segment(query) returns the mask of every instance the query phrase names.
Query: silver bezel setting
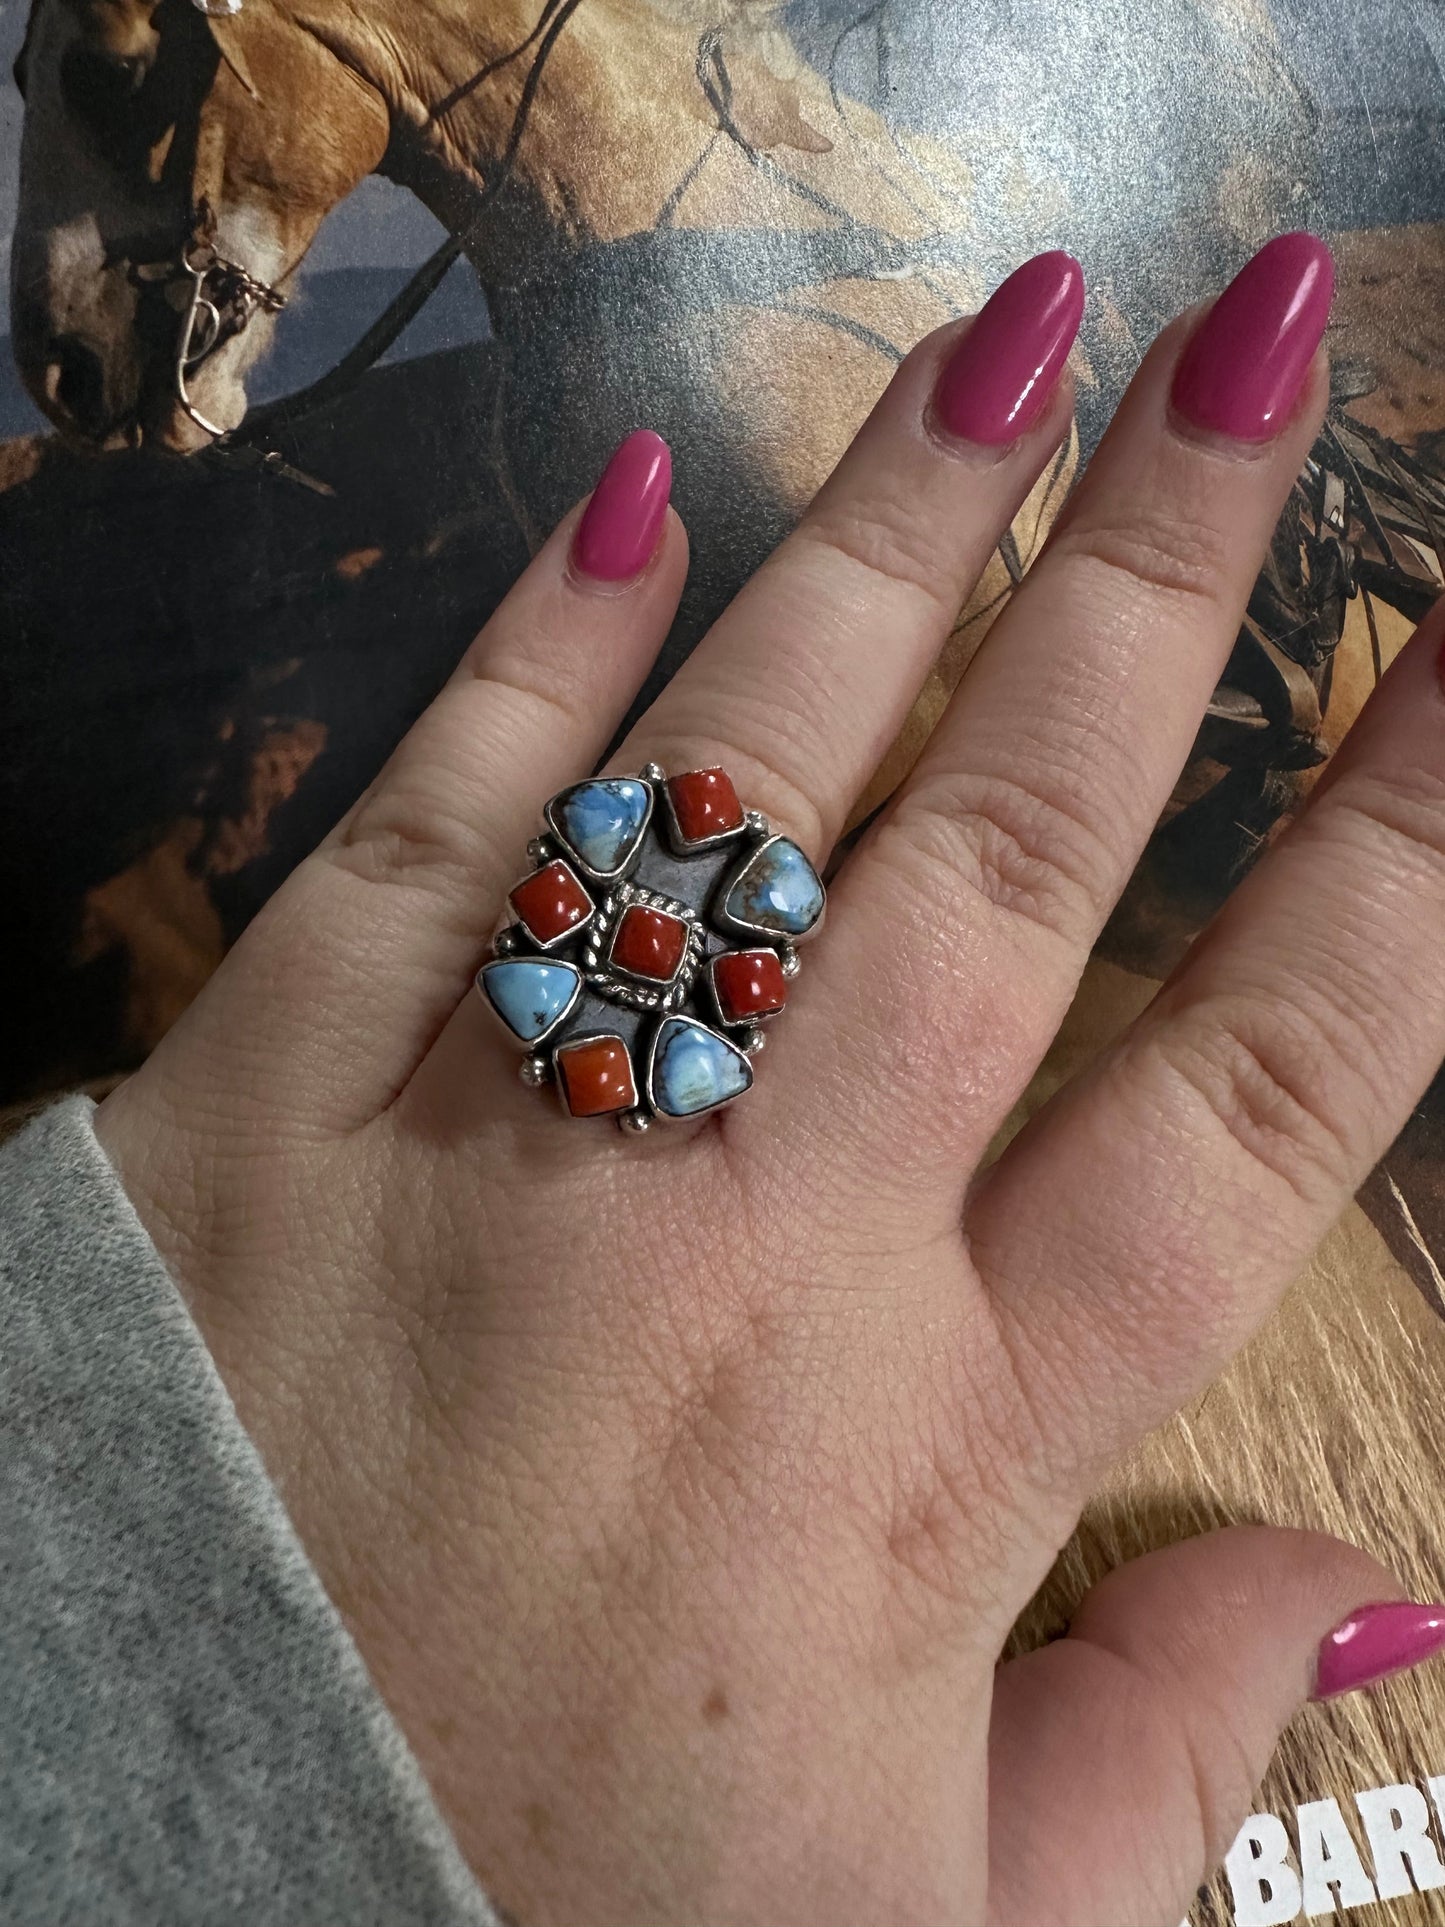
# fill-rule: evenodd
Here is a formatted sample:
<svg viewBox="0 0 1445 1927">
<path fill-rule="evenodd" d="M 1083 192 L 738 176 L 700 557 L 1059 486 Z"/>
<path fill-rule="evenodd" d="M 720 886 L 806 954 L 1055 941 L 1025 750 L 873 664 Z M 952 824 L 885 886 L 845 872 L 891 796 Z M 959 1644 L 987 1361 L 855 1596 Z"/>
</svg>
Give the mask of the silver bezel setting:
<svg viewBox="0 0 1445 1927">
<path fill-rule="evenodd" d="M 695 841 L 690 841 L 684 837 L 677 819 L 670 788 L 671 779 L 663 779 L 657 786 L 663 801 L 663 816 L 666 823 L 669 841 L 675 854 L 684 857 L 705 853 L 750 834 L 750 813 L 744 810 L 742 822 L 732 828 Z M 699 768 L 677 773 L 679 777 L 706 773 L 705 769 Z"/>
<path fill-rule="evenodd" d="M 664 1125 L 686 1125 L 724 1109 L 748 1094 L 756 1077 L 747 1054 L 736 1041 L 721 1031 L 691 1016 L 671 1013 L 656 1026 L 648 1046 L 643 1095 L 649 1110 Z M 681 1116 L 662 1109 L 655 1099 L 654 1078 L 659 1043 L 669 1023 L 679 1023 L 702 1032 L 724 1043 L 741 1058 L 748 1071 L 748 1080 L 743 1089 L 700 1110 Z"/>
<path fill-rule="evenodd" d="M 552 1073 L 557 1089 L 558 1102 L 566 1117 L 576 1118 L 567 1102 L 565 1073 L 559 1063 L 569 1049 L 602 1040 L 611 1040 L 621 1044 L 631 1070 L 633 1094 L 628 1104 L 613 1111 L 595 1113 L 581 1121 L 603 1121 L 610 1119 L 620 1122 L 623 1118 L 634 1115 L 642 1100 L 635 1057 L 625 1038 L 618 1032 L 600 1028 L 583 1030 L 558 1046 L 551 1059 Z"/>
<path fill-rule="evenodd" d="M 510 949 L 485 962 L 476 974 L 476 986 L 484 1004 L 503 1031 L 513 1044 L 530 1053 L 535 1051 L 554 1035 L 575 1009 L 583 993 L 585 978 L 580 968 L 568 959 L 533 958 Z M 564 1009 L 542 1032 L 526 1040 L 521 1039 L 498 1011 L 485 986 L 485 980 L 489 971 L 504 963 L 509 964 L 543 964 L 572 971 L 574 978 L 573 990 Z"/>
<path fill-rule="evenodd" d="M 564 868 L 586 897 L 591 907 L 585 916 L 554 937 L 546 940 L 534 932 L 508 894 L 507 905 L 513 916 L 514 926 L 524 932 L 527 940 L 543 952 L 549 952 L 578 937 L 596 921 L 598 905 L 583 879 L 565 856 L 558 855 L 537 866 L 522 882 L 527 882 L 541 870 L 551 867 L 555 863 Z"/>
<path fill-rule="evenodd" d="M 717 1013 L 720 1026 L 726 1031 L 746 1031 L 760 1025 L 769 1024 L 786 1013 L 786 997 L 784 1004 L 774 1011 L 751 1013 L 742 1017 L 730 1018 L 726 1015 L 716 986 L 715 973 L 717 964 L 725 958 L 748 953 L 728 951 L 720 953 L 709 960 L 704 973 L 709 996 Z M 778 950 L 775 944 L 754 943 L 748 947 L 753 952 L 769 952 L 778 958 Z M 784 969 L 785 981 L 789 973 Z M 793 977 L 797 974 L 795 966 Z"/>
<path fill-rule="evenodd" d="M 544 814 L 549 830 L 567 857 L 582 872 L 582 876 L 604 884 L 614 883 L 625 877 L 635 865 L 639 857 L 656 809 L 656 787 L 646 776 L 624 776 L 609 778 L 589 778 L 569 786 L 552 797 L 545 806 Z M 554 811 L 563 798 L 582 788 L 606 781 L 639 783 L 646 793 L 647 806 L 631 850 L 620 864 L 608 871 L 597 870 L 588 865 L 568 839 Z"/>
<path fill-rule="evenodd" d="M 777 843 L 788 843 L 800 850 L 818 877 L 818 872 L 794 838 L 778 833 L 771 833 L 749 847 L 734 867 L 725 872 L 718 884 L 710 908 L 711 920 L 717 929 L 727 934 L 746 936 L 774 949 L 792 951 L 797 944 L 809 941 L 821 930 L 826 913 L 826 890 L 819 875 L 819 886 L 823 893 L 823 905 L 816 920 L 803 933 L 792 933 L 762 924 L 748 923 L 728 914 L 725 907 L 728 896 L 748 867 L 768 848 Z M 784 965 L 787 975 L 787 960 L 785 956 Z"/>
<path fill-rule="evenodd" d="M 702 962 L 705 938 L 697 911 L 665 894 L 625 882 L 603 899 L 578 960 L 588 984 L 603 998 L 640 1011 L 672 1014 L 687 999 Z M 633 975 L 611 961 L 611 946 L 626 911 L 633 906 L 654 909 L 672 916 L 687 926 L 687 940 L 677 972 L 667 984 Z"/>
</svg>

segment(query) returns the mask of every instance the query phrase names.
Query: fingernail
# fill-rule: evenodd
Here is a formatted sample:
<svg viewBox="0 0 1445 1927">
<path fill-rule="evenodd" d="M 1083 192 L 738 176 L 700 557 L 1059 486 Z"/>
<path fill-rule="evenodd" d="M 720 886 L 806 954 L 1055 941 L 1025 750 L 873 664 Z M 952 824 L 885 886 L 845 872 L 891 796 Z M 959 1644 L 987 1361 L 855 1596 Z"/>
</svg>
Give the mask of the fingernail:
<svg viewBox="0 0 1445 1927">
<path fill-rule="evenodd" d="M 1019 267 L 992 295 L 946 363 L 937 384 L 932 404 L 937 421 L 952 435 L 992 448 L 1018 440 L 1038 419 L 1051 401 L 1082 319 L 1085 295 L 1083 269 L 1069 254 L 1057 251 L 1037 256 Z"/>
<path fill-rule="evenodd" d="M 1313 1699 L 1325 1700 L 1375 1684 L 1389 1676 L 1411 1668 L 1445 1650 L 1445 1605 L 1401 1601 L 1363 1606 L 1325 1637 L 1318 1651 Z"/>
<path fill-rule="evenodd" d="M 1172 392 L 1173 407 L 1192 425 L 1246 443 L 1267 442 L 1286 424 L 1301 393 L 1328 321 L 1334 285 L 1334 259 L 1324 241 L 1301 231 L 1277 237 L 1255 255 L 1204 316 L 1178 364 Z"/>
<path fill-rule="evenodd" d="M 628 436 L 610 458 L 578 525 L 573 547 L 573 564 L 580 572 L 606 582 L 621 582 L 640 574 L 656 552 L 670 496 L 671 458 L 668 444 L 651 430 L 639 430 Z"/>
</svg>

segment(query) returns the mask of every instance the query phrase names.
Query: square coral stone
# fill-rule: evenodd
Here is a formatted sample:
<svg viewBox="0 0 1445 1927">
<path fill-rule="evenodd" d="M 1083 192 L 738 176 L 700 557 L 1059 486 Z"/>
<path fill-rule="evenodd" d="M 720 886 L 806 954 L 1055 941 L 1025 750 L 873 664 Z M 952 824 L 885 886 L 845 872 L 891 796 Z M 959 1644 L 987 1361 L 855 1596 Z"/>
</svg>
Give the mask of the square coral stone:
<svg viewBox="0 0 1445 1927">
<path fill-rule="evenodd" d="M 690 772 L 668 779 L 667 790 L 672 813 L 680 838 L 687 843 L 699 843 L 735 832 L 744 826 L 745 816 L 731 780 L 723 769 L 716 768 Z"/>
<path fill-rule="evenodd" d="M 712 967 L 713 986 L 723 1021 L 731 1025 L 782 1011 L 786 1001 L 787 985 L 777 953 L 768 949 L 724 953 L 717 957 Z"/>
<path fill-rule="evenodd" d="M 585 1038 L 558 1048 L 554 1060 L 564 1101 L 572 1117 L 583 1117 L 613 1114 L 633 1108 L 638 1101 L 630 1054 L 621 1036 L 604 1035 Z"/>
<path fill-rule="evenodd" d="M 544 947 L 556 942 L 586 921 L 595 907 L 591 899 L 569 866 L 561 860 L 555 860 L 533 873 L 514 888 L 510 896 L 511 909 L 531 938 Z"/>
<path fill-rule="evenodd" d="M 671 983 L 681 965 L 687 945 L 688 931 L 686 924 L 671 914 L 633 903 L 626 909 L 613 936 L 609 957 L 613 965 L 631 975 L 659 983 Z"/>
</svg>

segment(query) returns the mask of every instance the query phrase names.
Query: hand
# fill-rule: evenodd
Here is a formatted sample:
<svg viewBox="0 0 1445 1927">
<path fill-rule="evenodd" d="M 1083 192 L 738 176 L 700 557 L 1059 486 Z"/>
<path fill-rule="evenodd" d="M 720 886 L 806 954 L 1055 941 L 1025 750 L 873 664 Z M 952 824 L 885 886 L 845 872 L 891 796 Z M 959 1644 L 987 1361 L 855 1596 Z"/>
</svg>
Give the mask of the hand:
<svg viewBox="0 0 1445 1927">
<path fill-rule="evenodd" d="M 667 630 L 685 570 L 685 535 L 629 455 L 552 538 L 367 794 L 270 903 L 163 1048 L 101 1108 L 99 1134 L 178 1280 L 306 1544 L 487 1890 L 522 1921 L 1173 1923 L 1228 1840 L 1334 1622 L 1396 1588 L 1363 1554 L 1309 1535 L 1238 1529 L 1150 1556 L 1099 1586 L 1065 1640 L 996 1671 L 1007 1632 L 1116 1456 L 1206 1383 L 1251 1332 L 1398 1128 L 1445 1050 L 1445 719 L 1434 621 L 1389 673 L 1300 823 L 1261 862 L 1130 1034 L 975 1175 L 1067 1010 L 1092 944 L 1172 789 L 1324 406 L 1325 255 L 1297 240 L 1267 251 L 1212 313 L 1171 327 L 1147 358 L 1044 555 L 1006 608 L 897 800 L 841 866 L 828 919 L 744 1103 L 692 1127 L 638 1137 L 570 1120 L 534 1090 L 469 986 L 546 797 L 593 766 Z M 1066 430 L 1078 272 L 1055 255 L 1021 272 L 980 318 L 912 353 L 799 529 L 740 595 L 608 766 L 727 767 L 743 796 L 822 860 L 923 681 L 973 580 Z"/>
</svg>

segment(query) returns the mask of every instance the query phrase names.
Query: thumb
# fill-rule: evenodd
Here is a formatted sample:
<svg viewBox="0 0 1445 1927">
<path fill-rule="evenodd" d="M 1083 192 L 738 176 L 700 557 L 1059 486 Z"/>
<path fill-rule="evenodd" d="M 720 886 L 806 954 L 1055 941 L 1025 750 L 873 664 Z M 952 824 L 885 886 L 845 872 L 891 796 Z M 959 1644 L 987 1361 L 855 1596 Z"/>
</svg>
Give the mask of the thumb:
<svg viewBox="0 0 1445 1927">
<path fill-rule="evenodd" d="M 1161 1927 L 1182 1920 L 1198 1887 L 1227 1852 L 1287 1723 L 1305 1700 L 1361 1688 L 1445 1649 L 1445 1606 L 1419 1607 L 1400 1600 L 1398 1583 L 1366 1553 L 1324 1535 L 1262 1527 L 1233 1527 L 1152 1553 L 1111 1573 L 1084 1598 L 1066 1638 L 1003 1666 L 997 1675 L 990 1747 L 990 1923 L 1047 1923 L 1051 1927 Z"/>
</svg>

